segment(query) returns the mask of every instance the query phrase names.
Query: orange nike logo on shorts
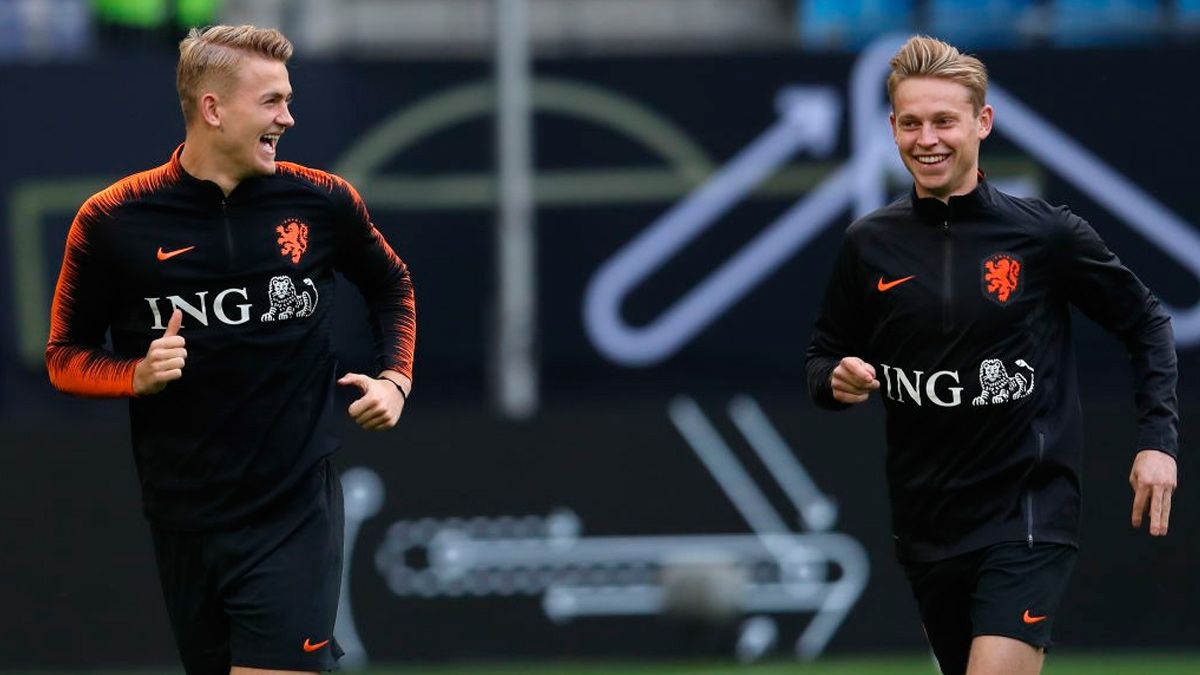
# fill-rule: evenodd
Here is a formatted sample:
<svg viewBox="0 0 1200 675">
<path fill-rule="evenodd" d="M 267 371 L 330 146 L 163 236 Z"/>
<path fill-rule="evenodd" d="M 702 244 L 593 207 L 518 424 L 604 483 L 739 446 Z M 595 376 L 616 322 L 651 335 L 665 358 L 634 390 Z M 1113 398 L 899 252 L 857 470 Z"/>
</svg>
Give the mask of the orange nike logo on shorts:
<svg viewBox="0 0 1200 675">
<path fill-rule="evenodd" d="M 196 247 L 194 245 L 183 248 L 165 252 L 161 246 L 157 249 L 157 259 L 160 261 L 164 261 L 192 250 Z"/>
<path fill-rule="evenodd" d="M 877 286 L 878 291 L 885 292 L 916 277 L 915 274 L 889 282 L 885 282 L 882 276 L 879 279 Z"/>
<path fill-rule="evenodd" d="M 1025 624 L 1035 624 L 1045 620 L 1047 617 L 1046 615 L 1038 616 L 1032 616 L 1027 608 L 1024 613 L 1022 619 Z"/>
<path fill-rule="evenodd" d="M 330 640 L 328 639 L 315 644 L 312 644 L 308 638 L 306 638 L 303 645 L 303 650 L 306 652 L 314 652 L 324 647 L 329 644 Z"/>
</svg>

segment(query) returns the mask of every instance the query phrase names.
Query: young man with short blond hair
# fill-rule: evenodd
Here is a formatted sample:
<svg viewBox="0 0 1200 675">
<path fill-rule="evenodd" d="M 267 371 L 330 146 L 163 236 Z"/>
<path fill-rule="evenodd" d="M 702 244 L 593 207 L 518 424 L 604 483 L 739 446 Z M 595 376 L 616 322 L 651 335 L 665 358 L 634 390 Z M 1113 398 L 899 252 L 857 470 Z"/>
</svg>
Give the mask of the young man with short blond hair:
<svg viewBox="0 0 1200 675">
<path fill-rule="evenodd" d="M 994 111 L 986 102 L 987 74 L 982 62 L 935 38 L 913 37 L 894 56 L 888 84 L 894 141 L 914 183 L 911 194 L 854 222 L 847 230 L 816 323 L 807 361 L 808 384 L 816 404 L 842 410 L 880 391 L 887 415 L 887 468 L 896 551 L 911 583 L 928 639 L 945 675 L 1033 675 L 1040 672 L 1057 609 L 1075 562 L 1079 532 L 1082 425 L 1068 308 L 1073 305 L 1124 341 L 1133 362 L 1139 434 L 1130 480 L 1134 491 L 1132 525 L 1138 528 L 1148 510 L 1150 535 L 1166 535 L 1178 453 L 1175 349 L 1170 319 L 1153 294 L 1122 264 L 1087 223 L 1066 208 L 1008 195 L 994 188 L 979 171 L 979 146 L 992 130 Z"/>
<path fill-rule="evenodd" d="M 53 305 L 46 361 L 51 382 L 64 392 L 87 397 L 129 397 L 134 453 L 167 607 L 184 668 L 189 675 L 248 675 L 251 671 L 312 672 L 334 669 L 341 652 L 333 635 L 341 578 L 343 535 L 342 494 L 331 456 L 340 444 L 335 385 L 355 387 L 360 395 L 347 411 L 362 428 L 381 431 L 397 424 L 411 387 L 416 321 L 409 270 L 375 228 L 359 195 L 349 183 L 329 173 L 275 160 L 279 140 L 295 123 L 289 109 L 292 93 L 286 65 L 293 47 L 280 32 L 247 26 L 218 26 L 192 32 L 181 42 L 177 84 L 186 123 L 186 139 L 164 165 L 126 178 L 87 200 L 71 226 Z M 364 293 L 378 352 L 377 374 L 339 373 L 332 347 L 335 271 L 343 274 Z"/>
</svg>

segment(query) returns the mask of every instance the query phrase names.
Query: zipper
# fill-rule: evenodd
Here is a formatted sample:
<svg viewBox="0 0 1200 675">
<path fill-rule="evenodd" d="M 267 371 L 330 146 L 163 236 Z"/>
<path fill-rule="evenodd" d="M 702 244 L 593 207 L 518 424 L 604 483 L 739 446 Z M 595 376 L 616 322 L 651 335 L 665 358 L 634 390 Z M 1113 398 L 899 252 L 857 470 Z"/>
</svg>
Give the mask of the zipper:
<svg viewBox="0 0 1200 675">
<path fill-rule="evenodd" d="M 229 266 L 232 269 L 234 265 L 234 258 L 235 252 L 231 224 L 228 214 L 226 199 L 221 199 L 221 207 L 225 232 L 227 255 Z"/>
<path fill-rule="evenodd" d="M 1030 549 L 1032 549 L 1034 542 L 1033 531 L 1034 519 L 1032 490 L 1027 489 L 1025 496 L 1026 500 L 1027 528 L 1027 542 Z M 1037 454 L 1035 467 L 1043 461 L 1045 441 L 1045 437 L 1043 431 L 1036 431 L 1037 443 Z"/>
<path fill-rule="evenodd" d="M 944 236 L 943 243 L 943 330 L 949 332 L 952 328 L 953 322 L 952 299 L 952 283 L 951 279 L 952 269 L 952 244 L 948 220 L 943 220 L 942 227 Z"/>
<path fill-rule="evenodd" d="M 1027 530 L 1027 543 L 1029 548 L 1032 549 L 1034 544 L 1033 531 L 1033 509 L 1032 492 L 1027 489 L 1026 494 Z"/>
</svg>

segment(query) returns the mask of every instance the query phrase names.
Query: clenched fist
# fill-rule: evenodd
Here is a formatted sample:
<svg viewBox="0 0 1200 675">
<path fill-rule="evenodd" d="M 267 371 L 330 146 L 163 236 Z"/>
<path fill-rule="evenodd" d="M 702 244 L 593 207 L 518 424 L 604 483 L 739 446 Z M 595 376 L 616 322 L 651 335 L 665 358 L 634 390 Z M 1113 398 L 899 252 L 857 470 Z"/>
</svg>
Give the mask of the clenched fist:
<svg viewBox="0 0 1200 675">
<path fill-rule="evenodd" d="M 831 377 L 831 384 L 833 396 L 837 401 L 848 404 L 856 404 L 867 400 L 871 391 L 880 389 L 880 384 L 876 377 L 874 366 L 857 357 L 848 356 L 843 358 L 835 368 Z"/>
</svg>

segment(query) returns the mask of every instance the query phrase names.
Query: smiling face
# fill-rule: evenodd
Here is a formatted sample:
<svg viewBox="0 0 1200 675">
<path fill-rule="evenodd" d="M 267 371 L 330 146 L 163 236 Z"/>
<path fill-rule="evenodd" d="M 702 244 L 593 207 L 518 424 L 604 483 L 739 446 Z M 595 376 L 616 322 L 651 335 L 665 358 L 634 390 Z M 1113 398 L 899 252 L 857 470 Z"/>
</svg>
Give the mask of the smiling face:
<svg viewBox="0 0 1200 675">
<path fill-rule="evenodd" d="M 288 109 L 293 94 L 286 66 L 282 62 L 247 54 L 239 65 L 236 79 L 225 94 L 216 100 L 216 109 L 220 123 L 220 133 L 214 140 L 218 153 L 224 161 L 226 171 L 237 179 L 275 173 L 275 155 L 280 136 L 295 123 Z"/>
<path fill-rule="evenodd" d="M 903 161 L 914 180 L 918 197 L 934 197 L 946 202 L 950 196 L 967 194 L 977 186 L 978 161 L 980 142 L 989 135 L 992 127 L 993 112 L 990 105 L 984 105 L 976 112 L 968 87 L 950 80 L 930 77 L 913 77 L 898 83 L 893 95 L 893 111 L 890 117 L 894 139 Z"/>
</svg>

